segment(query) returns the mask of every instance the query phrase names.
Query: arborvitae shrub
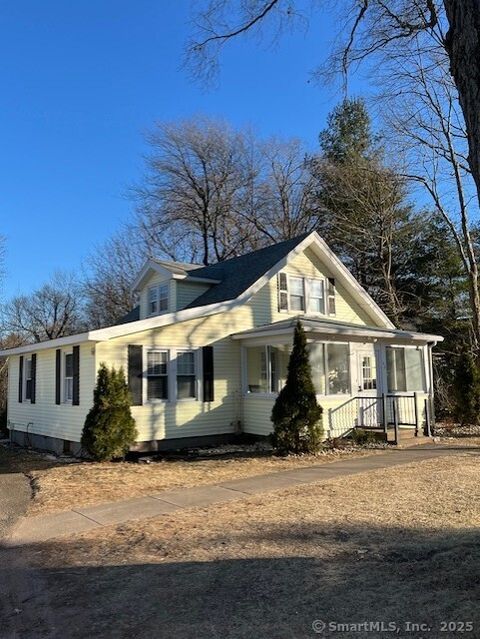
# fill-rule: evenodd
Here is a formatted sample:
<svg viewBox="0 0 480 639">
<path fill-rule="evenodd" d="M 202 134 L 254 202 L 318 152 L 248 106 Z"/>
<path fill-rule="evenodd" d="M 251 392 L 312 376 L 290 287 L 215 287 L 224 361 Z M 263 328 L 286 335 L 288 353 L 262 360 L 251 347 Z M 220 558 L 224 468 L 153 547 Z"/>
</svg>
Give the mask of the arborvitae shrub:
<svg viewBox="0 0 480 639">
<path fill-rule="evenodd" d="M 480 423 L 480 371 L 478 362 L 470 350 L 465 349 L 458 355 L 455 373 L 454 393 L 455 405 L 455 415 L 457 420 L 463 425 L 476 425 Z"/>
<path fill-rule="evenodd" d="M 271 418 L 275 428 L 272 437 L 272 444 L 281 452 L 308 453 L 317 451 L 321 445 L 323 432 L 322 421 L 322 408 L 317 404 L 315 388 L 313 384 L 305 332 L 300 322 L 298 322 L 295 329 L 293 343 L 293 348 L 290 356 L 286 383 L 280 392 L 273 408 Z"/>
<path fill-rule="evenodd" d="M 130 410 L 130 395 L 123 370 L 108 369 L 105 364 L 101 364 L 98 373 L 96 386 L 94 392 L 94 403 L 86 418 L 81 439 L 82 446 L 90 456 L 99 461 L 104 461 L 124 457 L 130 447 L 135 441 L 137 434 L 135 423 Z"/>
</svg>

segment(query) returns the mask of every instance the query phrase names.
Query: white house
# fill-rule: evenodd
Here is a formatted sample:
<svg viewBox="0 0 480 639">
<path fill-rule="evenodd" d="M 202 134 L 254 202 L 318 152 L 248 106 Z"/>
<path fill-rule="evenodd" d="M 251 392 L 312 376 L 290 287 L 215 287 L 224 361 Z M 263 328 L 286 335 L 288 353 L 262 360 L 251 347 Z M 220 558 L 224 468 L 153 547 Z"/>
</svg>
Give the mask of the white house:
<svg viewBox="0 0 480 639">
<path fill-rule="evenodd" d="M 92 404 L 93 390 L 99 363 L 123 367 L 127 374 L 138 433 L 137 450 L 148 450 L 220 441 L 238 432 L 266 437 L 272 430 L 270 416 L 275 397 L 284 383 L 294 324 L 299 317 L 307 333 L 314 381 L 324 413 L 325 436 L 338 436 L 357 426 L 387 426 L 395 421 L 405 427 L 417 427 L 432 417 L 432 348 L 442 337 L 396 329 L 388 318 L 315 232 L 207 267 L 197 265 L 148 260 L 134 284 L 139 296 L 139 306 L 123 324 L 0 352 L 9 359 L 8 424 L 12 441 L 51 450 L 78 452 L 85 417 Z"/>
</svg>

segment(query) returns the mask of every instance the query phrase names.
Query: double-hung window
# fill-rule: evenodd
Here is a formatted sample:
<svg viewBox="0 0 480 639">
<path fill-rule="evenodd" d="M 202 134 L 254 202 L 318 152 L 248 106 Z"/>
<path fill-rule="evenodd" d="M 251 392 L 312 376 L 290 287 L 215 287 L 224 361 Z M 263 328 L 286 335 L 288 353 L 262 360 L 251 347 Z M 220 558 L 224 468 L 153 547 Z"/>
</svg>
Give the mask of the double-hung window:
<svg viewBox="0 0 480 639">
<path fill-rule="evenodd" d="M 168 400 L 168 351 L 149 351 L 147 355 L 147 400 Z"/>
<path fill-rule="evenodd" d="M 308 281 L 309 293 L 309 311 L 314 313 L 318 313 L 325 314 L 324 288 L 324 281 L 319 279 L 311 279 Z"/>
<path fill-rule="evenodd" d="M 290 297 L 290 311 L 304 311 L 305 309 L 304 279 L 301 277 L 289 277 Z"/>
<path fill-rule="evenodd" d="M 150 287 L 148 290 L 148 311 L 149 315 L 154 315 L 168 310 L 169 287 L 168 284 L 162 284 L 162 285 Z"/>
<path fill-rule="evenodd" d="M 73 398 L 73 353 L 66 353 L 64 356 L 64 402 L 71 402 Z"/>
<path fill-rule="evenodd" d="M 32 362 L 31 358 L 25 360 L 25 400 L 31 400 L 32 396 Z"/>
<path fill-rule="evenodd" d="M 195 355 L 194 351 L 177 351 L 176 361 L 177 365 L 176 377 L 177 391 L 177 399 L 181 399 L 196 398 L 196 376 Z"/>
<path fill-rule="evenodd" d="M 168 311 L 168 297 L 169 289 L 168 284 L 158 286 L 158 302 L 159 312 Z"/>
<path fill-rule="evenodd" d="M 322 278 L 307 278 L 290 275 L 281 271 L 277 278 L 278 306 L 279 311 L 302 312 L 309 312 L 321 314 L 325 314 L 328 301 L 328 313 L 335 316 L 335 286 L 333 277 L 326 280 Z"/>
<path fill-rule="evenodd" d="M 158 287 L 151 287 L 148 291 L 148 310 L 150 315 L 154 315 L 154 314 L 158 313 Z"/>
</svg>

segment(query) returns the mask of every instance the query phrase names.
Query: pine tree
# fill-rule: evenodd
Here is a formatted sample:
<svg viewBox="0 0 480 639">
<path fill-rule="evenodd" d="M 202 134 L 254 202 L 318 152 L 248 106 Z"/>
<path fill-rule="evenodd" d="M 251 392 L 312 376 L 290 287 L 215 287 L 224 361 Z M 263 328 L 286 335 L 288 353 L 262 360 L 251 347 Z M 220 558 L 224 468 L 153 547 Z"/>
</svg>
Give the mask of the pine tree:
<svg viewBox="0 0 480 639">
<path fill-rule="evenodd" d="M 323 431 L 322 424 L 322 409 L 317 403 L 315 389 L 313 383 L 307 347 L 305 332 L 299 320 L 295 328 L 292 351 L 290 356 L 286 383 L 280 392 L 273 408 L 271 417 L 274 427 L 272 439 L 274 447 L 283 452 L 315 452 L 321 444 Z"/>
<path fill-rule="evenodd" d="M 96 386 L 94 392 L 94 403 L 85 420 L 81 441 L 83 448 L 95 459 L 99 461 L 110 460 L 114 458 L 124 457 L 135 440 L 137 435 L 135 424 L 130 408 L 130 397 L 123 369 L 108 369 L 105 364 L 101 364 L 98 373 Z"/>
<path fill-rule="evenodd" d="M 455 409 L 456 417 L 462 426 L 469 425 L 478 425 L 480 422 L 480 370 L 478 364 L 470 350 L 466 349 L 458 356 L 455 374 L 454 392 L 455 400 Z"/>
</svg>

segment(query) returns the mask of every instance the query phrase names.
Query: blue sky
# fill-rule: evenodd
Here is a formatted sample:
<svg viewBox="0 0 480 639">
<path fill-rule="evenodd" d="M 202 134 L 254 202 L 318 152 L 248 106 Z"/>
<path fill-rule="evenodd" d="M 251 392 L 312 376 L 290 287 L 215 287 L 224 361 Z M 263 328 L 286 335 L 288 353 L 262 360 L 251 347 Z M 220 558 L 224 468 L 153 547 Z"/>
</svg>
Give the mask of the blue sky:
<svg viewBox="0 0 480 639">
<path fill-rule="evenodd" d="M 208 91 L 193 82 L 181 67 L 184 43 L 189 34 L 190 0 L 142 0 L 83 0 L 77 3 L 60 0 L 3 0 L 0 11 L 0 232 L 7 237 L 6 281 L 2 291 L 5 297 L 36 288 L 56 269 L 79 271 L 86 256 L 129 217 L 132 204 L 124 197 L 129 185 L 138 180 L 142 172 L 143 132 L 157 120 L 171 120 L 199 113 L 226 118 L 236 125 L 251 124 L 260 135 L 297 136 L 313 147 L 326 116 L 340 96 L 309 82 L 310 72 L 327 53 L 334 27 L 324 15 L 311 22 L 310 31 L 285 35 L 274 48 L 259 47 L 252 39 L 232 42 L 222 57 L 218 87 Z"/>
</svg>

